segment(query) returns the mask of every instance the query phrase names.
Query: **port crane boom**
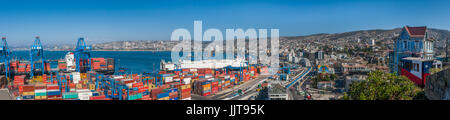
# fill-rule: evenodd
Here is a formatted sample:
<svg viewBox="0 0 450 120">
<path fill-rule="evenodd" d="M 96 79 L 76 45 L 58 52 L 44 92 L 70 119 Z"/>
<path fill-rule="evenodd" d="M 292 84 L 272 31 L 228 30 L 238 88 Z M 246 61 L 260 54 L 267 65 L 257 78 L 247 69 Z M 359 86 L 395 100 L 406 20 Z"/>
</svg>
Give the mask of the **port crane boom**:
<svg viewBox="0 0 450 120">
<path fill-rule="evenodd" d="M 35 65 L 35 61 L 41 61 L 41 70 L 42 74 L 40 75 L 44 75 L 45 73 L 44 60 L 45 62 L 44 55 L 44 50 L 40 40 L 40 38 L 41 37 L 37 36 L 34 41 L 33 45 L 31 46 L 30 55 L 30 65 L 30 78 L 33 78 L 35 74 L 34 75 L 35 71 L 34 71 L 36 66 Z"/>
<path fill-rule="evenodd" d="M 86 45 L 84 38 L 79 38 L 77 44 L 75 51 L 74 50 L 75 55 L 76 65 L 76 70 L 77 72 L 92 71 L 91 66 L 91 58 L 90 53 L 91 47 Z"/>
<path fill-rule="evenodd" d="M 2 40 L 0 46 L 0 50 L 1 58 L 4 63 L 5 69 L 4 67 L 5 73 L 5 77 L 6 75 L 7 79 L 10 79 L 11 75 L 10 77 L 10 62 L 11 52 L 8 46 L 6 39 L 6 37 L 2 37 Z"/>
</svg>

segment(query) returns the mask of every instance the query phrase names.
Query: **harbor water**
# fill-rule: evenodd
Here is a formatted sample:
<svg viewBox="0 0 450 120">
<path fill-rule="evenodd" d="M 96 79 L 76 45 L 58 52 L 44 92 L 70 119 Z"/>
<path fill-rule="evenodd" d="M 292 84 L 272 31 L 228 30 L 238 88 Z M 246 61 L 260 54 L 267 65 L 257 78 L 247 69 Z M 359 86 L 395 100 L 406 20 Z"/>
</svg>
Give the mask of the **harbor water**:
<svg viewBox="0 0 450 120">
<path fill-rule="evenodd" d="M 150 51 L 92 51 L 91 53 L 91 57 L 94 58 L 100 57 L 107 58 L 114 58 L 116 62 L 116 72 L 120 67 L 126 68 L 131 72 L 138 73 L 147 72 L 151 73 L 154 72 L 158 72 L 160 68 L 160 64 L 161 60 L 171 60 L 170 51 L 160 51 L 156 52 Z M 64 59 L 65 54 L 69 51 L 45 51 L 44 54 L 45 59 L 48 60 Z M 15 59 L 20 59 L 29 60 L 30 55 L 29 51 L 12 51 L 12 53 Z"/>
</svg>

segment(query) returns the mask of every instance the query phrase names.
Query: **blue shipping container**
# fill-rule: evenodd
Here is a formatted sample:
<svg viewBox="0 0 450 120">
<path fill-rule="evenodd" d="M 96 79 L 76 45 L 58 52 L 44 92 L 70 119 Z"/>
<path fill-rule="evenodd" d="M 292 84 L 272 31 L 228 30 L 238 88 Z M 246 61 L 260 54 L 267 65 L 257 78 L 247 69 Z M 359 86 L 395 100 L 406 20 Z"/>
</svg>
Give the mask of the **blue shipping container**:
<svg viewBox="0 0 450 120">
<path fill-rule="evenodd" d="M 21 98 L 26 99 L 34 99 L 35 96 L 33 95 L 26 95 L 28 96 L 24 96 Z"/>
<path fill-rule="evenodd" d="M 61 92 L 59 91 L 48 91 L 47 94 L 48 96 L 55 95 L 61 95 Z"/>
<path fill-rule="evenodd" d="M 169 93 L 162 93 L 160 94 L 159 95 L 158 93 L 157 98 L 162 98 L 170 96 L 169 95 Z"/>
<path fill-rule="evenodd" d="M 145 95 L 149 95 L 151 93 L 149 91 L 145 91 L 141 94 Z"/>
<path fill-rule="evenodd" d="M 168 91 L 169 93 L 173 92 L 177 92 L 178 90 L 178 88 L 175 88 L 171 89 Z"/>
<path fill-rule="evenodd" d="M 97 92 L 93 92 L 92 96 L 98 96 L 101 95 Z"/>
</svg>

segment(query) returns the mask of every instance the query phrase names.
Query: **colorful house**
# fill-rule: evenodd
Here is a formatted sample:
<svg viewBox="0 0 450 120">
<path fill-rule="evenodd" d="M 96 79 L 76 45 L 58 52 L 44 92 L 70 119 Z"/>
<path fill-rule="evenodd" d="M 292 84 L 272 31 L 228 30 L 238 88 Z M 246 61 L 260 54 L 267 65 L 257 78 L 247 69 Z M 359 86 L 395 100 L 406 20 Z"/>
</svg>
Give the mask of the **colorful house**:
<svg viewBox="0 0 450 120">
<path fill-rule="evenodd" d="M 426 26 L 422 27 L 413 27 L 405 26 L 400 33 L 398 38 L 395 42 L 395 46 L 390 62 L 390 67 L 392 71 L 397 73 L 400 74 L 401 70 L 400 68 L 399 70 L 399 65 L 401 65 L 401 61 L 403 58 L 410 57 L 417 57 L 421 59 L 430 60 L 434 59 L 433 56 L 433 45 L 434 39 L 428 37 L 427 28 Z"/>
<path fill-rule="evenodd" d="M 317 67 L 318 71 L 318 73 L 329 73 L 329 69 L 328 65 L 318 65 L 318 69 Z"/>
</svg>

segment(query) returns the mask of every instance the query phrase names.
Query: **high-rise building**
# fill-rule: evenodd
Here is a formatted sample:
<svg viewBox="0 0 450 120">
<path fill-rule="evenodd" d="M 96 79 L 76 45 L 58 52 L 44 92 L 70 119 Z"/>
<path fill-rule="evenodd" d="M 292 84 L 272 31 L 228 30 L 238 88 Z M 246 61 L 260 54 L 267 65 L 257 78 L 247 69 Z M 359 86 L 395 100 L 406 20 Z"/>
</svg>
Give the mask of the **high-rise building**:
<svg viewBox="0 0 450 120">
<path fill-rule="evenodd" d="M 324 56 L 323 51 L 319 51 L 315 54 L 317 54 L 317 57 L 315 57 L 319 60 L 323 60 L 324 58 Z"/>
</svg>

